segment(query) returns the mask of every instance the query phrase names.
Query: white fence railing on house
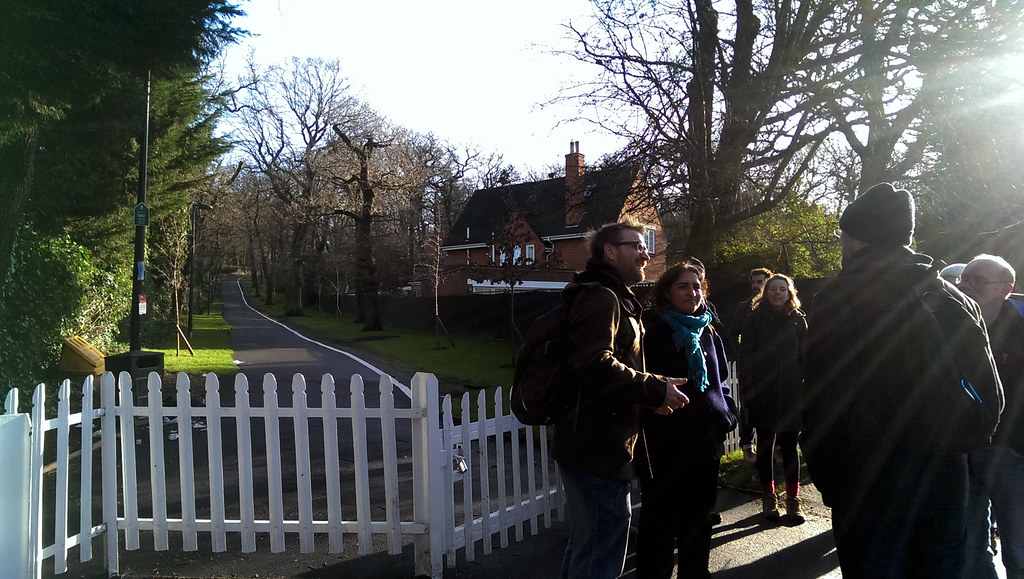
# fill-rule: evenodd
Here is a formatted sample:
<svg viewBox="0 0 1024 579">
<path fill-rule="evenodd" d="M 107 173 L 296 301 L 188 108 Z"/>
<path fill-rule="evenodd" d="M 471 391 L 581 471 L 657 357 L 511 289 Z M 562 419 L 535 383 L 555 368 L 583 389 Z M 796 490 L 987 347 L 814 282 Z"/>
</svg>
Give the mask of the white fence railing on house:
<svg viewBox="0 0 1024 579">
<path fill-rule="evenodd" d="M 470 421 L 470 396 L 463 395 L 460 416 L 453 415 L 449 396 L 439 405 L 436 378 L 422 373 L 413 377 L 411 408 L 396 408 L 390 376 L 381 376 L 379 404 L 368 407 L 361 376 L 351 376 L 347 407 L 338 407 L 333 376 L 323 375 L 320 405 L 308 406 L 305 379 L 299 374 L 292 379 L 290 404 L 281 404 L 274 375 L 264 375 L 262 405 L 251 404 L 246 376 L 236 375 L 233 405 L 222 405 L 219 379 L 211 373 L 205 382 L 205 404 L 197 404 L 186 375 L 178 374 L 174 404 L 165 406 L 159 375 L 149 374 L 147 405 L 135 406 L 130 375 L 102 375 L 99 402 L 95 405 L 92 377 L 85 379 L 80 412 L 72 414 L 70 381 L 59 388 L 57 417 L 45 418 L 45 388 L 35 389 L 31 422 L 18 415 L 16 390 L 5 401 L 6 414 L 0 422 L 0 448 L 13 449 L 2 456 L 19 464 L 5 464 L 0 479 L 3 489 L 27 488 L 28 505 L 0 506 L 6 524 L 20 525 L 7 514 L 23 517 L 29 530 L 26 546 L 8 542 L 2 552 L 13 577 L 41 577 L 43 562 L 51 559 L 55 576 L 67 572 L 69 551 L 78 546 L 80 562 L 93 559 L 93 538 L 102 537 L 108 574 L 118 574 L 119 534 L 127 550 L 139 549 L 141 531 L 152 533 L 154 549 L 167 550 L 171 533 L 180 533 L 184 550 L 197 550 L 199 534 L 207 534 L 213 552 L 226 551 L 228 533 L 239 533 L 242 552 L 255 552 L 257 535 L 268 535 L 272 553 L 284 551 L 286 534 L 297 536 L 300 552 L 312 552 L 315 534 L 327 534 L 331 553 L 343 552 L 346 537 L 354 539 L 359 555 L 373 552 L 372 535 L 385 535 L 390 553 L 401 552 L 403 535 L 413 536 L 417 574 L 441 577 L 444 562 L 454 568 L 457 548 L 472 560 L 477 543 L 489 554 L 496 534 L 501 547 L 509 545 L 509 530 L 521 541 L 526 523 L 532 535 L 551 524 L 551 511 L 562 513 L 557 474 L 547 454 L 547 429 L 525 427 L 503 412 L 501 391 L 495 394 L 495 415 L 488 419 L 483 391 L 476 399 L 479 420 Z M 370 478 L 372 472 L 382 478 L 384 520 L 374 519 Z M 284 502 L 285 472 L 293 472 L 298 501 L 288 513 Z M 412 439 L 409 461 L 399 461 L 397 431 L 407 428 Z M 343 486 L 341 456 L 352 454 L 353 484 Z M 338 429 L 347 422 L 352 432 L 352 449 L 339 447 Z M 291 449 L 282 447 L 282 429 L 295 434 Z M 323 494 L 311 481 L 326 472 Z M 264 455 L 253 456 L 253 441 L 265 444 Z M 379 445 L 370 434 L 375 423 L 380 431 Z M 56 471 L 44 475 L 44 464 L 52 461 Z M 56 479 L 44 490 L 44 476 Z M 69 452 L 76 436 L 78 452 Z M 30 451 L 18 452 L 29 440 Z M 412 501 L 402 501 L 403 488 Z M 322 451 L 310 440 L 322 441 Z M 371 464 L 370 453 L 380 457 Z"/>
</svg>

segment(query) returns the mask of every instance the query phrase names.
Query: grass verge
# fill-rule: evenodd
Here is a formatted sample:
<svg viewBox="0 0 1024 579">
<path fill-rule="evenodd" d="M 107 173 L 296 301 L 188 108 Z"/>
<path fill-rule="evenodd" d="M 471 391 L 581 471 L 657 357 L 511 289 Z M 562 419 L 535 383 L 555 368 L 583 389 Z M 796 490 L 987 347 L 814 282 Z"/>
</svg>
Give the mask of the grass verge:
<svg viewBox="0 0 1024 579">
<path fill-rule="evenodd" d="M 193 336 L 189 341 L 195 351 L 195 356 L 189 351 L 184 341 L 179 336 L 177 346 L 172 343 L 163 344 L 164 348 L 157 348 L 152 351 L 164 352 L 165 373 L 175 374 L 181 372 L 196 376 L 212 371 L 219 376 L 237 372 L 237 366 L 233 363 L 234 353 L 229 344 L 229 333 L 231 328 L 223 318 L 223 302 L 215 302 L 209 314 L 193 315 Z"/>
<path fill-rule="evenodd" d="M 761 488 L 755 464 L 751 462 L 745 461 L 742 450 L 737 450 L 722 456 L 719 472 L 719 482 L 721 486 L 760 494 Z M 781 463 L 776 462 L 774 473 L 776 480 L 776 485 L 784 484 L 783 469 Z M 801 479 L 802 485 L 810 482 L 809 474 L 801 452 Z"/>
</svg>

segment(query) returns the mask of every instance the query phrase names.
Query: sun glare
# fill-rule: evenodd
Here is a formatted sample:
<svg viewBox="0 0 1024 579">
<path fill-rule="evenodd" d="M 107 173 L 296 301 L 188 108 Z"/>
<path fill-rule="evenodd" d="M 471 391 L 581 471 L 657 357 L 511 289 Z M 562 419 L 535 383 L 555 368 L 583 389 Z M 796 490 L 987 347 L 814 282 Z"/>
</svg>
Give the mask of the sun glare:
<svg viewBox="0 0 1024 579">
<path fill-rule="evenodd" d="M 1007 54 L 995 59 L 990 60 L 985 67 L 990 74 L 1001 82 L 1001 89 L 997 95 L 992 95 L 991 104 L 1016 103 L 1024 104 L 1024 62 L 1024 50 Z"/>
<path fill-rule="evenodd" d="M 1011 78 L 1019 80 L 1024 69 L 1024 51 L 1019 51 L 1002 56 L 997 65 L 1002 75 Z"/>
</svg>

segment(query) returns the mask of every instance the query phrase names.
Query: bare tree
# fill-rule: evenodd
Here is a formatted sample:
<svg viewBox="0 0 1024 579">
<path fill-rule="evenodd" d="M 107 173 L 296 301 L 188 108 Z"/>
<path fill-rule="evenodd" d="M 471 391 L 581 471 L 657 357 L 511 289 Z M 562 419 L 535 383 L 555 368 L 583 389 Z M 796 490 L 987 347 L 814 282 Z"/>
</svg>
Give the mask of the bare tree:
<svg viewBox="0 0 1024 579">
<path fill-rule="evenodd" d="M 844 2 L 713 2 L 709 0 L 594 0 L 597 22 L 588 29 L 568 27 L 578 43 L 575 58 L 600 67 L 597 81 L 576 87 L 564 95 L 601 108 L 604 114 L 592 121 L 630 141 L 619 161 L 646 167 L 646 178 L 660 193 L 661 210 L 682 213 L 689 223 L 685 253 L 713 257 L 717 238 L 735 224 L 778 206 L 799 181 L 815 151 L 833 128 L 825 118 L 817 90 L 835 74 L 835 65 L 822 54 L 842 39 L 834 37 L 849 9 Z"/>
<path fill-rule="evenodd" d="M 288 67 L 272 67 L 263 73 L 252 66 L 246 89 L 238 105 L 242 134 L 241 145 L 251 163 L 266 179 L 271 192 L 288 211 L 286 229 L 289 234 L 288 276 L 285 284 L 286 314 L 302 315 L 302 267 L 310 242 L 310 232 L 315 221 L 331 210 L 336 195 L 326 172 L 326 163 L 333 163 L 328 146 L 332 125 L 345 122 L 360 112 L 362 107 L 351 92 L 337 60 L 293 59 Z"/>
<path fill-rule="evenodd" d="M 920 165 L 925 146 L 916 137 L 924 117 L 941 112 L 940 97 L 961 85 L 947 71 L 1020 45 L 1024 12 L 1017 1 L 955 0 L 769 2 L 749 0 L 593 0 L 597 22 L 586 28 L 568 26 L 577 43 L 576 58 L 599 67 L 596 81 L 571 88 L 561 97 L 576 99 L 595 115 L 591 120 L 631 142 L 617 157 L 619 162 L 639 162 L 647 168 L 647 179 L 659 189 L 660 209 L 684 217 L 688 234 L 685 252 L 710 257 L 717 248 L 716 240 L 732 226 L 779 206 L 790 195 L 809 193 L 805 182 L 823 143 L 839 130 L 859 160 L 857 182 L 851 194 L 880 181 L 903 179 Z"/>
<path fill-rule="evenodd" d="M 391 146 L 394 141 L 389 138 L 379 139 L 373 135 L 373 126 L 366 133 L 356 134 L 352 127 L 335 124 L 333 129 L 340 143 L 341 153 L 351 155 L 356 162 L 350 168 L 336 172 L 334 179 L 348 199 L 347 204 L 339 211 L 354 221 L 356 241 L 354 245 L 357 300 L 364 331 L 381 330 L 379 286 L 374 255 L 373 228 L 375 216 L 375 201 L 379 190 L 388 188 L 395 175 L 391 170 L 380 166 L 376 157 L 379 150 Z"/>
<path fill-rule="evenodd" d="M 826 88 L 828 110 L 861 162 L 860 191 L 882 181 L 901 180 L 916 169 L 923 159 L 925 145 L 919 134 L 922 123 L 930 116 L 943 116 L 946 96 L 973 82 L 972 78 L 952 72 L 973 68 L 980 70 L 987 60 L 1018 48 L 1024 29 L 1024 12 L 1019 2 L 976 0 L 912 0 L 851 3 L 852 12 L 849 16 L 851 50 L 841 53 L 848 59 L 839 64 L 845 72 Z"/>
</svg>

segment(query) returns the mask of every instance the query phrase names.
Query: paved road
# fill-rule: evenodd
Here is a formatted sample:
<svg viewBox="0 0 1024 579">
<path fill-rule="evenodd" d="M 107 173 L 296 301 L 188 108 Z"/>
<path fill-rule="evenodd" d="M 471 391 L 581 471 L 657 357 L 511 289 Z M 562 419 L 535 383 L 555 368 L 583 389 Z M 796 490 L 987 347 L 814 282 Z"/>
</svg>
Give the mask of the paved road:
<svg viewBox="0 0 1024 579">
<path fill-rule="evenodd" d="M 223 281 L 224 317 L 232 328 L 230 342 L 241 372 L 249 378 L 251 386 L 258 386 L 265 373 L 273 373 L 280 384 L 289 384 L 295 372 L 305 375 L 309 394 L 319 394 L 320 377 L 325 373 L 332 373 L 339 383 L 344 378 L 346 389 L 348 376 L 362 374 L 367 391 L 367 403 L 376 400 L 378 379 L 383 371 L 366 358 L 308 337 L 275 320 L 271 319 L 254 309 L 242 292 L 237 278 L 231 277 Z M 408 407 L 408 382 L 412 375 L 399 371 L 393 378 L 399 381 L 399 388 L 406 393 L 405 407 Z M 402 397 L 396 396 L 396 405 Z"/>
</svg>

